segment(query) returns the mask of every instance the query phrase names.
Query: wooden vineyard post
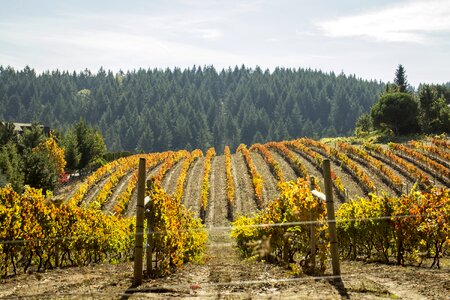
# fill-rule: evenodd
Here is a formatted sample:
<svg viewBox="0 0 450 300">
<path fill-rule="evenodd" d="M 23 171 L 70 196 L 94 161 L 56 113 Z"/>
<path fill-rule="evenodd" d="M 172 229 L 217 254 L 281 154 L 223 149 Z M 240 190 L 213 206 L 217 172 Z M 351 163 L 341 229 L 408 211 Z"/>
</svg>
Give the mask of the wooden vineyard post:
<svg viewBox="0 0 450 300">
<path fill-rule="evenodd" d="M 153 247 L 153 233 L 151 230 L 151 223 L 150 214 L 148 210 L 147 212 L 146 218 L 147 220 L 147 241 L 146 256 L 147 276 L 151 276 L 153 269 L 153 251 L 152 253 Z M 153 185 L 152 181 L 148 180 L 147 183 L 147 188 L 151 190 L 153 189 Z M 147 202 L 149 202 L 152 200 L 148 197 L 146 197 L 144 202 L 147 207 Z"/>
<path fill-rule="evenodd" d="M 334 276 L 340 276 L 340 268 L 338 247 L 336 229 L 336 224 L 334 206 L 332 190 L 332 186 L 330 164 L 330 159 L 324 159 L 323 164 L 323 170 L 325 190 L 326 202 L 327 210 L 328 228 L 330 239 L 330 247 L 332 259 L 332 267 Z"/>
<path fill-rule="evenodd" d="M 310 242 L 311 258 L 310 260 L 313 274 L 315 272 L 316 262 L 315 263 L 316 253 L 316 247 L 315 228 L 315 222 L 312 210 L 311 209 L 310 216 Z M 310 181 L 310 189 L 313 190 L 315 184 L 315 180 L 313 176 L 311 176 Z"/>
<path fill-rule="evenodd" d="M 143 271 L 143 246 L 144 224 L 144 202 L 145 188 L 146 166 L 146 162 L 145 158 L 140 158 L 139 161 L 138 177 L 137 190 L 137 198 L 136 221 L 135 248 L 134 267 L 134 276 L 133 285 L 136 286 L 140 285 L 142 283 Z"/>
</svg>

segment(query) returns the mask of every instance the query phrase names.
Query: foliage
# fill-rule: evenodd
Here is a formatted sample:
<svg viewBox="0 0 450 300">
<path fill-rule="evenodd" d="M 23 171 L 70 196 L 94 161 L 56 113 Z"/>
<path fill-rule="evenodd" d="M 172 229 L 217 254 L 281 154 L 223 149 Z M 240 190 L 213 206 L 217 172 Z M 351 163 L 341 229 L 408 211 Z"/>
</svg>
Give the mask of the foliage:
<svg viewBox="0 0 450 300">
<path fill-rule="evenodd" d="M 27 187 L 22 195 L 17 193 L 8 185 L 0 190 L 0 268 L 1 276 L 6 276 L 30 269 L 44 270 L 59 266 L 76 266 L 107 261 L 114 262 L 125 259 L 130 255 L 130 251 L 133 244 L 133 235 L 130 234 L 133 227 L 132 219 L 120 219 L 112 216 L 108 216 L 99 211 L 85 209 L 70 205 L 64 204 L 58 207 L 51 203 L 51 194 L 43 196 L 42 191 Z"/>
<path fill-rule="evenodd" d="M 226 146 L 224 150 L 225 160 L 225 165 L 227 189 L 227 205 L 228 209 L 227 216 L 229 220 L 233 220 L 233 216 L 235 205 L 235 185 L 232 174 L 232 166 L 230 150 L 228 146 Z"/>
<path fill-rule="evenodd" d="M 17 150 L 17 145 L 11 141 L 1 147 L 0 152 L 0 169 L 5 177 L 5 184 L 10 183 L 14 190 L 21 192 L 23 190 L 24 180 L 25 172 L 24 174 L 23 167 L 24 169 L 23 161 Z"/>
<path fill-rule="evenodd" d="M 203 156 L 203 152 L 201 150 L 197 149 L 190 153 L 184 161 L 181 170 L 178 180 L 174 198 L 180 203 L 183 196 L 184 190 L 185 187 L 187 174 L 189 169 L 195 161 L 198 158 Z"/>
<path fill-rule="evenodd" d="M 200 196 L 200 216 L 203 222 L 205 221 L 207 205 L 208 203 L 210 188 L 210 171 L 213 157 L 216 155 L 215 149 L 211 147 L 207 151 L 205 158 L 203 170 L 202 182 Z"/>
<path fill-rule="evenodd" d="M 419 111 L 417 102 L 411 94 L 398 92 L 399 93 L 389 93 L 382 95 L 380 99 L 374 105 L 371 110 L 371 115 L 374 127 L 378 129 L 382 128 L 384 124 L 394 131 L 396 135 L 417 132 L 419 128 L 418 119 L 418 115 Z"/>
<path fill-rule="evenodd" d="M 40 151 L 48 153 L 49 156 L 51 160 L 55 166 L 58 176 L 64 173 L 65 168 L 66 164 L 65 158 L 64 149 L 59 146 L 56 142 L 54 135 L 50 132 L 50 137 L 48 138 L 44 141 L 40 143 L 37 147 L 32 149 L 32 151 Z"/>
<path fill-rule="evenodd" d="M 381 259 L 388 263 L 392 257 L 399 264 L 404 265 L 406 261 L 421 265 L 424 258 L 429 257 L 434 258 L 431 267 L 435 266 L 439 267 L 439 259 L 450 247 L 450 203 L 449 199 L 450 189 L 434 187 L 430 192 L 418 192 L 413 189 L 410 194 L 392 198 L 370 194 L 369 200 L 363 198 L 344 203 L 337 212 L 339 242 L 341 251 L 348 257 L 355 259 L 359 257 Z"/>
<path fill-rule="evenodd" d="M 273 158 L 272 154 L 268 150 L 264 145 L 258 144 L 254 144 L 250 147 L 250 151 L 254 150 L 255 149 L 260 152 L 262 156 L 266 162 L 269 166 L 272 172 L 275 177 L 280 182 L 284 182 L 285 180 L 284 175 L 280 166 Z"/>
<path fill-rule="evenodd" d="M 268 142 L 270 143 L 266 143 L 267 147 L 272 148 L 279 152 L 284 158 L 288 160 L 291 165 L 293 166 L 294 170 L 298 177 L 305 177 L 309 174 L 306 168 L 303 164 L 301 160 L 288 149 L 283 143 L 284 142 Z"/>
<path fill-rule="evenodd" d="M 77 123 L 75 124 L 73 130 L 73 134 L 76 138 L 76 143 L 80 156 L 78 167 L 79 170 L 85 167 L 89 164 L 102 157 L 106 152 L 106 146 L 101 135 L 98 131 L 91 127 L 82 119 Z"/>
<path fill-rule="evenodd" d="M 110 151 L 129 151 L 158 152 L 170 150 L 201 148 L 205 152 L 210 146 L 221 150 L 228 144 L 233 150 L 241 143 L 251 144 L 255 141 L 262 143 L 267 141 L 292 139 L 302 136 L 320 136 L 333 131 L 340 135 L 352 133 L 357 116 L 368 111 L 377 98 L 383 86 L 380 82 L 361 80 L 352 75 L 329 73 L 308 69 L 277 68 L 271 71 L 243 66 L 217 70 L 213 66 L 195 67 L 183 69 L 140 69 L 115 74 L 107 70 L 72 72 L 54 70 L 40 74 L 29 68 L 18 70 L 8 67 L 0 67 L 0 120 L 22 120 L 33 119 L 49 126 L 59 126 L 66 129 L 83 118 L 87 124 L 98 126 Z"/>
<path fill-rule="evenodd" d="M 146 216 L 149 220 L 148 227 L 150 238 L 147 242 L 150 246 L 156 260 L 153 275 L 162 276 L 168 275 L 187 262 L 192 261 L 199 261 L 205 249 L 207 239 L 207 235 L 199 219 L 194 217 L 180 202 L 172 199 L 165 193 L 156 179 L 152 178 L 146 192 L 146 196 L 150 196 L 150 200 L 146 206 Z"/>
<path fill-rule="evenodd" d="M 406 76 L 404 67 L 400 64 L 399 64 L 397 69 L 395 73 L 394 84 L 398 87 L 398 91 L 402 93 L 406 93 L 408 87 L 407 76 Z"/>
<path fill-rule="evenodd" d="M 250 155 L 250 153 L 245 144 L 240 144 L 236 151 L 241 152 L 244 157 L 246 163 L 249 171 L 252 178 L 252 182 L 254 189 L 254 193 L 258 209 L 262 209 L 262 198 L 263 184 L 263 180 L 261 176 L 256 169 L 256 168 Z"/>
<path fill-rule="evenodd" d="M 291 181 L 280 184 L 280 196 L 269 203 L 267 207 L 252 217 L 241 216 L 232 224 L 233 228 L 231 234 L 236 240 L 239 249 L 244 256 L 255 256 L 260 259 L 287 264 L 300 264 L 305 272 L 314 272 L 309 260 L 309 241 L 311 232 L 309 220 L 324 221 L 326 217 L 325 204 L 311 195 L 308 178 L 300 178 L 295 182 Z M 328 250 L 327 233 L 327 226 L 323 223 L 316 227 L 315 235 L 317 241 L 316 250 L 319 268 L 314 271 L 324 272 Z"/>
</svg>

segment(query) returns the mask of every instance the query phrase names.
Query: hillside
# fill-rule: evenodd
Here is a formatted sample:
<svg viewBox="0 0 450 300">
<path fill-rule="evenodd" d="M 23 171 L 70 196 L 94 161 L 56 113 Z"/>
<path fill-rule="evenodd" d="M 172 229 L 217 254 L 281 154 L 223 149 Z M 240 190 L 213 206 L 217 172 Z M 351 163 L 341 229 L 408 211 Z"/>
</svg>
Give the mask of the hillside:
<svg viewBox="0 0 450 300">
<path fill-rule="evenodd" d="M 27 122 L 36 121 L 52 128 L 66 129 L 81 118 L 99 129 L 110 151 L 156 152 L 174 149 L 206 149 L 212 146 L 220 153 L 227 144 L 234 150 L 240 143 L 250 144 L 275 140 L 286 140 L 304 136 L 315 137 L 353 134 L 355 121 L 362 113 L 366 113 L 377 99 L 383 87 L 381 83 L 359 79 L 352 75 L 328 73 L 309 69 L 290 69 L 278 68 L 271 72 L 257 68 L 237 67 L 224 70 L 216 70 L 212 66 L 187 69 L 153 69 L 114 73 L 101 69 L 96 73 L 86 70 L 79 73 L 70 73 L 59 70 L 38 74 L 31 68 L 20 70 L 0 66 L 0 121 Z"/>
<path fill-rule="evenodd" d="M 393 196 L 409 191 L 416 181 L 420 190 L 433 185 L 444 187 L 450 185 L 448 157 L 448 150 L 429 141 L 423 142 L 411 142 L 405 146 L 401 144 L 379 145 L 363 147 L 340 142 L 330 145 L 308 139 L 301 139 L 296 141 L 253 145 L 250 149 L 240 147 L 236 153 L 230 155 L 231 175 L 229 180 L 226 173 L 226 155 L 211 156 L 210 174 L 204 175 L 205 157 L 198 154 L 194 157 L 189 151 L 168 152 L 146 155 L 148 171 L 147 178 L 154 176 L 160 178 L 163 187 L 168 193 L 180 198 L 183 204 L 200 217 L 202 181 L 206 177 L 209 181 L 209 196 L 206 200 L 206 213 L 203 219 L 207 226 L 229 226 L 230 212 L 232 217 L 255 212 L 277 196 L 277 187 L 279 175 L 285 180 L 294 180 L 299 176 L 308 175 L 317 177 L 322 186 L 320 160 L 326 158 L 330 158 L 333 176 L 335 202 L 337 206 L 349 199 L 366 196 L 371 192 L 384 193 Z M 112 162 L 108 168 L 99 169 L 82 183 L 78 184 L 71 193 L 58 195 L 66 201 L 74 201 L 83 206 L 99 208 L 106 212 L 134 217 L 136 192 L 134 188 L 137 177 L 136 169 L 138 155 Z M 251 179 L 257 173 L 262 179 L 262 195 L 260 204 Z M 235 189 L 234 199 L 229 199 L 227 191 L 230 185 Z M 256 173 L 251 172 L 245 152 L 247 152 Z M 81 194 L 75 190 L 85 183 L 86 191 Z M 274 172 L 275 168 L 279 169 L 279 173 Z"/>
<path fill-rule="evenodd" d="M 185 151 L 157 153 L 145 155 L 147 160 L 148 178 L 154 177 L 161 181 L 164 189 L 175 197 L 181 197 L 183 203 L 198 216 L 202 216 L 201 211 L 202 182 L 208 177 L 210 184 L 204 220 L 209 233 L 208 249 L 204 264 L 189 264 L 183 269 L 167 278 L 146 280 L 138 289 L 130 288 L 132 275 L 132 264 L 102 265 L 77 268 L 51 270 L 44 274 L 22 275 L 3 280 L 4 289 L 0 293 L 0 297 L 34 297 L 43 298 L 66 297 L 71 298 L 88 297 L 101 298 L 122 297 L 131 299 L 170 297 L 197 297 L 212 299 L 226 295 L 235 299 L 269 298 L 275 296 L 293 299 L 307 299 L 313 296 L 328 299 L 340 299 L 345 296 L 354 299 L 382 299 L 386 297 L 408 299 L 441 299 L 449 294 L 449 257 L 441 258 L 441 270 L 425 268 L 407 267 L 342 260 L 342 284 L 334 284 L 325 279 L 306 276 L 294 277 L 285 268 L 253 260 L 241 260 L 229 235 L 229 213 L 231 205 L 232 216 L 255 213 L 277 195 L 277 183 L 279 179 L 294 180 L 297 176 L 306 174 L 320 177 L 319 162 L 324 158 L 330 158 L 332 162 L 334 193 L 337 206 L 351 198 L 363 196 L 370 192 L 398 195 L 417 181 L 419 189 L 427 189 L 432 186 L 449 187 L 448 141 L 433 139 L 422 141 L 411 141 L 406 144 L 372 145 L 350 145 L 339 140 L 330 145 L 308 139 L 300 139 L 294 141 L 253 145 L 248 149 L 241 145 L 237 153 L 214 156 L 210 154 L 202 157 L 199 151 L 189 152 Z M 138 156 L 122 158 L 97 171 L 83 181 L 71 184 L 72 190 L 60 194 L 56 197 L 65 201 L 76 201 L 82 206 L 99 208 L 108 213 L 134 217 L 136 195 L 134 190 L 137 160 Z M 252 177 L 260 174 L 263 184 L 261 203 L 252 182 Z M 233 201 L 229 199 L 230 177 L 235 191 Z M 204 172 L 207 162 L 212 167 L 206 177 Z M 84 194 L 82 186 L 86 183 L 87 187 Z M 258 246 L 264 252 L 264 244 Z M 17 288 L 26 285 L 27 289 Z"/>
</svg>

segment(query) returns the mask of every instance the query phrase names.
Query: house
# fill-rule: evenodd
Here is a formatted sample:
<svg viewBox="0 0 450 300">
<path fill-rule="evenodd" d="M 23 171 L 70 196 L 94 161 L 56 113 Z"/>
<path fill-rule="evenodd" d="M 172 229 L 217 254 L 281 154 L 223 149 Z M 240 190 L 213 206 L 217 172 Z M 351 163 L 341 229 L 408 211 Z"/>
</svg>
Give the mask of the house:
<svg viewBox="0 0 450 300">
<path fill-rule="evenodd" d="M 0 126 L 6 126 L 7 123 L 12 123 L 14 126 L 14 132 L 20 135 L 21 134 L 23 134 L 24 130 L 27 129 L 31 129 L 32 125 L 31 123 L 24 123 L 6 122 L 0 122 Z M 37 125 L 41 128 L 42 128 L 45 135 L 49 135 L 50 131 L 50 127 L 42 125 Z"/>
</svg>

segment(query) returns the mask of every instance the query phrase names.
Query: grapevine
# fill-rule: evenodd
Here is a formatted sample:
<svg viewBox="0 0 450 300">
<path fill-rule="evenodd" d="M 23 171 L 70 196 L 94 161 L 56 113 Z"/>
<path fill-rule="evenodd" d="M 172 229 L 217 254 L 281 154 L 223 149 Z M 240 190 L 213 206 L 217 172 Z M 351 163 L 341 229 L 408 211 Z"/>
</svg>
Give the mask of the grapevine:
<svg viewBox="0 0 450 300">
<path fill-rule="evenodd" d="M 215 149 L 212 147 L 207 150 L 207 151 L 204 164 L 202 182 L 200 197 L 200 216 L 203 222 L 205 221 L 207 205 L 209 196 L 210 188 L 210 171 L 211 167 L 212 159 L 216 154 Z"/>
<path fill-rule="evenodd" d="M 284 175 L 281 168 L 278 163 L 274 160 L 272 155 L 267 149 L 264 145 L 259 144 L 255 144 L 250 147 L 250 151 L 255 150 L 257 150 L 263 157 L 266 162 L 269 166 L 274 176 L 277 178 L 278 182 L 284 182 L 285 180 Z"/>
<path fill-rule="evenodd" d="M 255 166 L 250 155 L 249 151 L 246 146 L 247 145 L 242 144 L 241 143 L 237 149 L 237 152 L 241 152 L 245 159 L 248 168 L 252 177 L 252 182 L 254 189 L 255 196 L 258 209 L 262 209 L 262 198 L 263 184 L 263 180 L 261 176 L 257 171 Z"/>
<path fill-rule="evenodd" d="M 189 169 L 193 163 L 196 159 L 203 156 L 203 152 L 201 150 L 197 149 L 193 151 L 192 151 L 183 162 L 181 172 L 179 176 L 175 193 L 175 199 L 179 204 L 181 201 L 182 197 L 184 193 L 184 188 L 186 181 L 186 177 Z"/>
<path fill-rule="evenodd" d="M 290 164 L 294 166 L 294 169 L 298 177 L 304 177 L 308 176 L 308 172 L 306 168 L 298 157 L 291 152 L 282 142 L 270 142 L 266 145 L 270 148 L 272 148 L 279 152 L 284 158 L 288 160 Z"/>
<path fill-rule="evenodd" d="M 301 138 L 300 142 L 320 149 L 326 152 L 325 153 L 336 161 L 340 162 L 345 169 L 356 179 L 361 182 L 366 193 L 373 192 L 376 190 L 375 185 L 367 173 L 346 155 L 338 150 L 320 142 L 305 138 Z"/>
<path fill-rule="evenodd" d="M 227 188 L 227 203 L 228 211 L 227 215 L 228 219 L 232 220 L 233 218 L 233 213 L 235 205 L 235 190 L 234 183 L 232 175 L 232 166 L 231 159 L 230 150 L 228 146 L 227 145 L 224 149 L 225 161 L 226 176 Z"/>
</svg>

